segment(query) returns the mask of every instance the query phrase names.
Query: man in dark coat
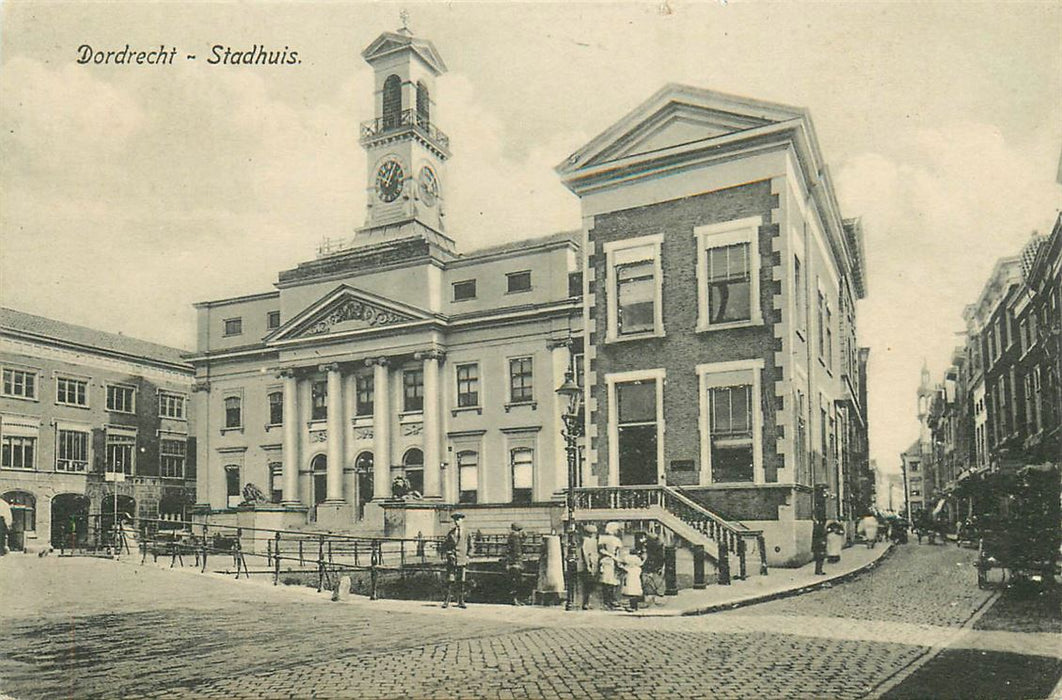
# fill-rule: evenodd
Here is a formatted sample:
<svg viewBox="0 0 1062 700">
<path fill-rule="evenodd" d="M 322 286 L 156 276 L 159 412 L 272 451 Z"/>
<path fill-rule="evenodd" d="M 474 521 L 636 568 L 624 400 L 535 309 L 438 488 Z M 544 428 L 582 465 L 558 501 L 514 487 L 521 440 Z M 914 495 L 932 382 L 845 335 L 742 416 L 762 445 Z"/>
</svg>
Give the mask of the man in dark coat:
<svg viewBox="0 0 1062 700">
<path fill-rule="evenodd" d="M 446 598 L 442 607 L 447 608 L 453 598 L 454 591 L 456 587 L 457 608 L 467 608 L 464 601 L 465 589 L 466 567 L 469 561 L 472 547 L 472 542 L 467 531 L 463 526 L 464 514 L 460 513 L 453 513 L 452 518 L 454 525 L 448 533 L 443 544 L 443 551 L 446 557 L 447 567 L 447 587 Z"/>
<path fill-rule="evenodd" d="M 597 577 L 600 557 L 597 533 L 597 527 L 591 523 L 584 526 L 577 561 L 577 569 L 581 594 L 583 611 L 589 609 L 589 602 Z"/>
<path fill-rule="evenodd" d="M 517 606 L 523 605 L 521 594 L 523 586 L 523 553 L 524 541 L 521 524 L 513 522 L 509 533 L 505 558 L 505 562 L 511 600 L 512 605 Z"/>
<path fill-rule="evenodd" d="M 811 546 L 813 556 L 815 563 L 815 575 L 824 575 L 824 564 L 827 549 L 826 542 L 826 528 L 823 522 L 816 520 L 813 525 Z"/>
</svg>

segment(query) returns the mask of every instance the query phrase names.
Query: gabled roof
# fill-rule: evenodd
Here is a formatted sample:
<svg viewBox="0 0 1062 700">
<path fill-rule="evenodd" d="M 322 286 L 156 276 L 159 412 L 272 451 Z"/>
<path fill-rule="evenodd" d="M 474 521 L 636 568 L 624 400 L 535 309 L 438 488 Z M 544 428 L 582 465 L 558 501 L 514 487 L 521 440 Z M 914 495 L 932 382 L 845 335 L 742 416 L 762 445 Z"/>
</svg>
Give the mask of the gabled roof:
<svg viewBox="0 0 1062 700">
<path fill-rule="evenodd" d="M 414 37 L 408 30 L 400 30 L 396 32 L 384 32 L 373 41 L 362 53 L 362 57 L 371 64 L 382 58 L 403 51 L 412 51 L 437 75 L 445 73 L 447 68 L 435 46 L 430 41 Z"/>
<path fill-rule="evenodd" d="M 267 344 L 274 344 L 297 339 L 363 331 L 371 331 L 386 327 L 401 326 L 434 320 L 438 317 L 423 309 L 389 299 L 358 289 L 346 284 L 341 284 L 264 339 Z"/>
<path fill-rule="evenodd" d="M 78 347 L 118 355 L 134 360 L 138 359 L 190 367 L 181 355 L 187 351 L 126 336 L 68 323 L 7 308 L 0 308 L 0 332 L 17 335 L 51 343 Z"/>
<path fill-rule="evenodd" d="M 566 176 L 584 168 L 633 156 L 659 153 L 672 148 L 805 118 L 808 113 L 803 109 L 677 84 L 668 84 L 613 125 L 595 137 L 555 168 L 560 175 Z"/>
</svg>

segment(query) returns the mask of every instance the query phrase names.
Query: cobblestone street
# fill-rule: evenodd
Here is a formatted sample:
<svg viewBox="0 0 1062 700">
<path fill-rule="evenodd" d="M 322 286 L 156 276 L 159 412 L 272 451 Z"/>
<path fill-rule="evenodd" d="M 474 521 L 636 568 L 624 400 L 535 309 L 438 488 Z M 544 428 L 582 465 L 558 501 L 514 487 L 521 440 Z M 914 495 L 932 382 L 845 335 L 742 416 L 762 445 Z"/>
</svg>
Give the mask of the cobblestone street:
<svg viewBox="0 0 1062 700">
<path fill-rule="evenodd" d="M 470 606 L 468 610 L 442 610 L 435 605 L 392 601 L 333 603 L 311 589 L 288 588 L 103 560 L 15 557 L 0 558 L 5 644 L 0 660 L 0 692 L 15 698 L 52 697 L 681 697 L 1046 697 L 1062 676 L 1059 620 L 1049 615 L 1028 632 L 1011 632 L 1005 616 L 988 614 L 998 597 L 976 588 L 972 551 L 949 546 L 902 546 L 870 573 L 829 589 L 713 615 L 672 618 L 638 618 L 602 612 L 568 613 L 553 609 Z"/>
</svg>

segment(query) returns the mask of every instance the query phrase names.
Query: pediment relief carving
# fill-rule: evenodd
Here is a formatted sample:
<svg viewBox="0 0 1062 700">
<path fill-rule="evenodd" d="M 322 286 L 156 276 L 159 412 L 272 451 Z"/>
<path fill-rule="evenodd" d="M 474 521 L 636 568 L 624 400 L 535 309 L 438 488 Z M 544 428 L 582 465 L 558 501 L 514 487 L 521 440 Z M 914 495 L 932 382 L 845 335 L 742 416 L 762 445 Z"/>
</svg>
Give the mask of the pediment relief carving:
<svg viewBox="0 0 1062 700">
<path fill-rule="evenodd" d="M 365 300 L 352 297 L 347 297 L 338 301 L 302 329 L 295 337 L 316 336 L 342 330 L 354 330 L 392 325 L 417 320 L 414 316 L 408 315 Z"/>
</svg>

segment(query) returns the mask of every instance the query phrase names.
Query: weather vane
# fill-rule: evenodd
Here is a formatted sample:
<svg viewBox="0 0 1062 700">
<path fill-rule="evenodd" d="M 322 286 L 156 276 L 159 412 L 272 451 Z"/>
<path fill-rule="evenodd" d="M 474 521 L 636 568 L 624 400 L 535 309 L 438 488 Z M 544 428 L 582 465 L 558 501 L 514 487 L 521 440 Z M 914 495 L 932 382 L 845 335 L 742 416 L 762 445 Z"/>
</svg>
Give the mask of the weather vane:
<svg viewBox="0 0 1062 700">
<path fill-rule="evenodd" d="M 407 10 L 403 8 L 399 14 L 400 19 L 402 23 L 401 31 L 407 33 L 411 33 L 409 26 L 409 14 Z"/>
</svg>

